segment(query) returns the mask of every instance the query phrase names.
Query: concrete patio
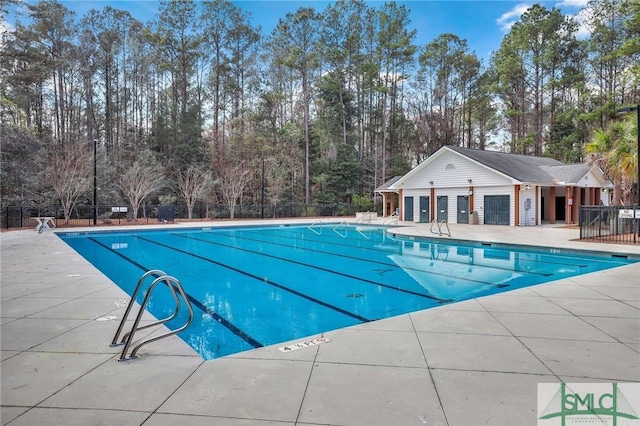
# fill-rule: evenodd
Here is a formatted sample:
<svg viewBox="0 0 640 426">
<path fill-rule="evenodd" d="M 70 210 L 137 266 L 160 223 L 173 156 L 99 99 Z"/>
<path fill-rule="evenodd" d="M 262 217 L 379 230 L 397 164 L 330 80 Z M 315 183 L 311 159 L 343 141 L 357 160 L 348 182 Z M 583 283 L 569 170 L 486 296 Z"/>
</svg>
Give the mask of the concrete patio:
<svg viewBox="0 0 640 426">
<path fill-rule="evenodd" d="M 206 362 L 176 336 L 142 347 L 136 360 L 118 363 L 119 349 L 108 347 L 119 321 L 95 321 L 107 315 L 121 317 L 125 309 L 115 304 L 130 297 L 51 232 L 15 231 L 1 233 L 1 425 L 359 425 L 536 425 L 538 416 L 537 383 L 554 382 L 640 382 L 640 263 L 414 313 L 325 333 L 330 342 L 286 353 L 277 350 L 282 343 Z M 495 226 L 451 225 L 454 238 L 622 253 L 640 258 L 640 247 L 634 246 L 577 242 L 578 230 L 546 226 L 519 228 Z M 398 228 L 393 232 L 416 236 L 433 236 L 427 225 Z M 195 226 L 215 226 L 219 223 L 199 223 Z"/>
</svg>

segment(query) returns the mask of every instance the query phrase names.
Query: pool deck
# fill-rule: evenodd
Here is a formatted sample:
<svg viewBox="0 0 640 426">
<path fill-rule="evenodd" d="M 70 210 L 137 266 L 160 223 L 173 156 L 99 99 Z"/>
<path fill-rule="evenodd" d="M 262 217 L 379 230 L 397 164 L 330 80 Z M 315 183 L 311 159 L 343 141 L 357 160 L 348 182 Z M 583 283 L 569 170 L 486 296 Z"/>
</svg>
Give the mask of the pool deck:
<svg viewBox="0 0 640 426">
<path fill-rule="evenodd" d="M 205 362 L 176 336 L 143 346 L 137 359 L 118 363 L 119 349 L 109 346 L 119 321 L 95 321 L 106 316 L 122 317 L 125 309 L 115 304 L 130 297 L 51 232 L 13 231 L 0 233 L 1 253 L 1 395 L 1 425 L 322 425 L 536 425 L 538 408 L 537 383 L 580 382 L 640 382 L 640 263 L 449 305 L 325 333 L 330 342 L 285 353 L 278 351 L 279 344 Z M 640 246 L 577 242 L 578 230 L 548 226 L 513 228 L 496 226 L 450 225 L 454 238 L 640 255 Z M 431 237 L 428 225 L 397 228 L 400 234 Z"/>
</svg>

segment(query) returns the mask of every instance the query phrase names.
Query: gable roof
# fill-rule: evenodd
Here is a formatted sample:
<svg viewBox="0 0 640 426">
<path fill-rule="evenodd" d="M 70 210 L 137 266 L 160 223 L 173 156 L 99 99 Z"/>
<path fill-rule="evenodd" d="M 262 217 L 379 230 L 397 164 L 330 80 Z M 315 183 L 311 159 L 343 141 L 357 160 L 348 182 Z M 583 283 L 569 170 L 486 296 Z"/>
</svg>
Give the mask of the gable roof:
<svg viewBox="0 0 640 426">
<path fill-rule="evenodd" d="M 376 192 L 383 191 L 389 191 L 394 189 L 390 187 L 404 176 L 400 175 L 392 178 L 382 184 L 376 188 L 375 189 Z"/>
<path fill-rule="evenodd" d="M 491 151 L 479 150 L 454 146 L 446 146 L 446 148 L 463 155 L 479 163 L 521 182 L 526 182 L 555 185 L 556 183 L 543 167 L 562 166 L 566 166 L 565 164 L 555 159 L 544 157 L 540 157 Z"/>
<path fill-rule="evenodd" d="M 386 185 L 385 189 L 397 189 L 399 184 L 403 184 L 422 169 L 435 161 L 447 151 L 455 153 L 514 180 L 521 183 L 528 183 L 549 186 L 576 184 L 592 170 L 597 170 L 596 174 L 602 181 L 607 182 L 601 170 L 596 166 L 590 166 L 584 163 L 574 164 L 566 164 L 551 158 L 482 150 L 452 146 L 444 146 L 439 150 L 399 179 L 394 178 L 384 184 L 380 188 Z"/>
<path fill-rule="evenodd" d="M 554 182 L 557 184 L 564 183 L 576 183 L 582 179 L 592 168 L 586 164 L 568 164 L 570 165 L 547 166 L 541 166 L 541 169 L 554 178 Z"/>
</svg>

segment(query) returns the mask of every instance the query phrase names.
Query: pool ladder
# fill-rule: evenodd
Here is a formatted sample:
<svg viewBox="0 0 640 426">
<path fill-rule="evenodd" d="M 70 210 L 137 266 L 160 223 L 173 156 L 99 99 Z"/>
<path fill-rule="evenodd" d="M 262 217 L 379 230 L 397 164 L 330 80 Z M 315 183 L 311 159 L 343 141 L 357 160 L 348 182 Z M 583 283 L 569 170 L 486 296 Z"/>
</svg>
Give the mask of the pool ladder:
<svg viewBox="0 0 640 426">
<path fill-rule="evenodd" d="M 169 276 L 164 272 L 160 270 L 149 270 L 141 276 L 132 295 L 123 317 L 110 346 L 119 346 L 125 344 L 119 360 L 122 361 L 136 358 L 136 353 L 143 345 L 176 334 L 185 329 L 190 325 L 193 319 L 194 313 L 188 298 L 181 284 L 176 278 Z M 147 324 L 140 326 L 139 324 L 147 304 L 154 289 L 159 284 L 165 284 L 170 291 L 176 303 L 175 311 L 166 318 Z M 182 304 L 186 305 L 188 312 L 188 318 L 185 324 L 178 328 L 156 336 L 144 339 L 135 346 L 127 358 L 127 353 L 133 341 L 135 332 L 165 323 L 177 317 Z M 137 296 L 144 282 L 149 277 L 155 278 L 148 288 L 135 320 L 130 331 L 125 334 L 120 342 L 117 342 L 134 304 Z M 178 293 L 182 298 L 182 302 L 178 296 Z"/>
<path fill-rule="evenodd" d="M 435 218 L 431 223 L 430 233 L 436 234 L 440 236 L 447 235 L 445 236 L 451 237 L 451 232 L 447 222 L 443 220 L 439 221 Z M 433 230 L 435 226 L 437 229 Z"/>
</svg>

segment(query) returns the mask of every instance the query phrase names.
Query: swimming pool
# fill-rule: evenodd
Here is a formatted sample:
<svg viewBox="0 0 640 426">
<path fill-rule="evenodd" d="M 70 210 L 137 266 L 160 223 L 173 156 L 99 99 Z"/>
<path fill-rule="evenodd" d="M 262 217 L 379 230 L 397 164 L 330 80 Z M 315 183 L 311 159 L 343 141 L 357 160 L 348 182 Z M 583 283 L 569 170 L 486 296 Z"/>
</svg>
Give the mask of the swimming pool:
<svg viewBox="0 0 640 426">
<path fill-rule="evenodd" d="M 75 233 L 63 232 L 57 235 L 130 295 L 143 272 L 158 268 L 180 280 L 196 312 L 193 324 L 178 335 L 207 360 L 259 347 L 302 338 L 344 327 L 472 298 L 628 264 L 637 260 L 549 249 L 536 249 L 457 241 L 407 239 L 393 237 L 382 227 L 347 225 L 343 223 L 318 226 L 256 226 Z M 151 299 L 147 309 L 157 317 L 166 317 L 175 307 L 167 291 L 158 290 Z"/>
</svg>

